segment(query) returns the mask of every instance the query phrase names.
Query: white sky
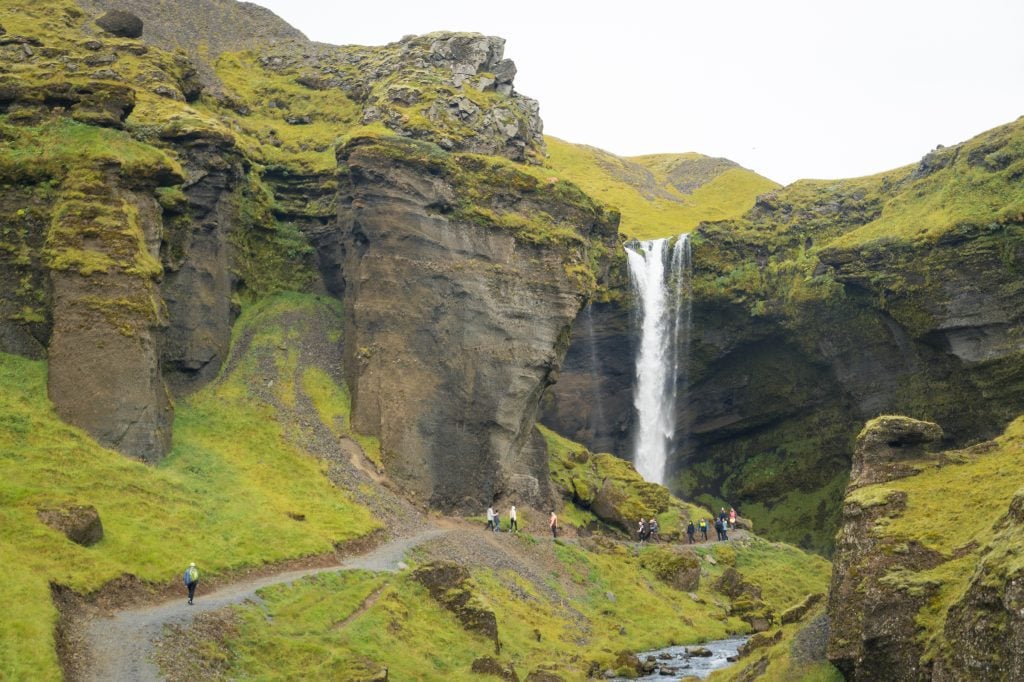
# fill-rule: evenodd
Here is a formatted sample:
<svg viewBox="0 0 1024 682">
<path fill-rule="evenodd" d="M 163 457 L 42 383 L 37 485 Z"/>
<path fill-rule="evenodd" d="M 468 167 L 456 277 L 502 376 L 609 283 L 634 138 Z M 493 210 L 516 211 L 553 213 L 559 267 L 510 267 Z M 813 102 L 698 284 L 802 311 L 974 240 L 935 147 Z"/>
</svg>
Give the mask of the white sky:
<svg viewBox="0 0 1024 682">
<path fill-rule="evenodd" d="M 539 101 L 546 133 L 623 155 L 693 151 L 727 158 L 785 184 L 799 178 L 857 177 L 912 163 L 939 144 L 952 145 L 1024 114 L 1024 0 L 866 0 L 839 3 L 826 0 L 725 1 L 599 0 L 418 0 L 331 2 L 324 0 L 258 0 L 313 40 L 337 44 L 378 45 L 437 30 L 472 31 L 507 38 L 505 55 L 517 64 L 516 90 Z"/>
</svg>

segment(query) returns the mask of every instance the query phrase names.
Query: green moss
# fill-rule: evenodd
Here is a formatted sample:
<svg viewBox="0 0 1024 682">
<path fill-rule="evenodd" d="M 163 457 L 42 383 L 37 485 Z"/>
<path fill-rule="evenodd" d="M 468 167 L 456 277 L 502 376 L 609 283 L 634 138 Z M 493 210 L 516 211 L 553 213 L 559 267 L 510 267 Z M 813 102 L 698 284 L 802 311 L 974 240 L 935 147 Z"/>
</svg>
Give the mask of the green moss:
<svg viewBox="0 0 1024 682">
<path fill-rule="evenodd" d="M 235 197 L 240 223 L 229 237 L 236 250 L 234 264 L 236 273 L 243 282 L 243 297 L 255 299 L 283 291 L 304 291 L 315 278 L 311 261 L 313 250 L 306 237 L 294 223 L 277 221 L 273 213 L 274 195 L 258 175 L 253 171 L 236 192 Z"/>
</svg>

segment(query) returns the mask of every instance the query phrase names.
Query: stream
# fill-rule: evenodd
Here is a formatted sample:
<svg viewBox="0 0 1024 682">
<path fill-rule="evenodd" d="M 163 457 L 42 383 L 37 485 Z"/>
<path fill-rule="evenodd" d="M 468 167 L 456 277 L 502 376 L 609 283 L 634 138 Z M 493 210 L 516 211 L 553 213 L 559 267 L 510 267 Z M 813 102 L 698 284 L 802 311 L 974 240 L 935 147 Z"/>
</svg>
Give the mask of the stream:
<svg viewBox="0 0 1024 682">
<path fill-rule="evenodd" d="M 688 676 L 704 679 L 712 672 L 733 664 L 726 658 L 735 657 L 740 646 L 748 640 L 749 636 L 738 636 L 731 638 L 707 642 L 699 645 L 684 645 L 668 647 L 651 651 L 639 652 L 637 656 L 642 664 L 648 661 L 648 657 L 653 657 L 655 666 L 651 672 L 634 679 L 645 681 L 664 680 L 668 678 L 675 679 Z M 710 651 L 711 655 L 695 655 L 702 649 Z M 614 678 L 618 682 L 623 681 L 627 678 Z"/>
</svg>

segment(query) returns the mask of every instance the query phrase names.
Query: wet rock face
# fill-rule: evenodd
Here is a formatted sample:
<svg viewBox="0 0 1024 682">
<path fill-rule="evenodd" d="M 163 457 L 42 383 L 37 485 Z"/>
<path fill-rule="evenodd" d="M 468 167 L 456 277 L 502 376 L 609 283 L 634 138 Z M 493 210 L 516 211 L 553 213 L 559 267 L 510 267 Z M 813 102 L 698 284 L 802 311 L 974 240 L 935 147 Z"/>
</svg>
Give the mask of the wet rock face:
<svg viewBox="0 0 1024 682">
<path fill-rule="evenodd" d="M 557 382 L 546 396 L 542 408 L 541 421 L 553 430 L 587 446 L 592 452 L 608 452 L 626 456 L 632 447 L 634 362 L 637 339 L 632 327 L 630 311 L 623 306 L 610 303 L 595 303 L 580 312 L 572 327 L 572 339 Z"/>
<path fill-rule="evenodd" d="M 358 431 L 380 436 L 388 474 L 439 509 L 480 510 L 500 496 L 544 507 L 550 500 L 545 446 L 532 427 L 542 394 L 555 378 L 568 343 L 569 327 L 580 306 L 581 292 L 565 272 L 563 249 L 525 243 L 509 230 L 477 224 L 452 216 L 457 191 L 448 179 L 407 165 L 395 150 L 373 144 L 362 144 L 342 150 L 339 161 L 349 169 L 339 220 L 344 254 L 344 298 L 346 317 L 346 367 L 353 398 L 353 424 Z M 614 239 L 613 225 L 600 222 L 588 226 L 580 215 L 580 230 L 600 230 Z M 495 206 L 523 201 L 513 190 L 495 200 Z M 555 213 L 564 209 L 557 202 L 546 209 Z"/>
</svg>

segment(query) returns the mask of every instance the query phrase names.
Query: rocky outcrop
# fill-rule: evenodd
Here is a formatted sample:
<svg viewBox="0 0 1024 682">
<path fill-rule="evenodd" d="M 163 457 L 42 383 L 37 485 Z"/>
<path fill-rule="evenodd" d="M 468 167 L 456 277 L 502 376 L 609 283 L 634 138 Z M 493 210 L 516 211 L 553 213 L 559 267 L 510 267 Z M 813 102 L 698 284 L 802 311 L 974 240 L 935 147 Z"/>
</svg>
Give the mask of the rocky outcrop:
<svg viewBox="0 0 1024 682">
<path fill-rule="evenodd" d="M 893 491 L 878 499 L 847 498 L 837 539 L 833 573 L 828 602 L 830 630 L 828 657 L 848 680 L 920 680 L 928 677 L 921 663 L 924 651 L 916 621 L 917 613 L 938 591 L 938 583 L 913 582 L 912 574 L 941 564 L 947 558 L 917 542 L 908 542 L 876 532 L 875 525 L 880 519 L 898 516 L 906 506 L 906 494 Z M 872 481 L 892 480 L 917 473 L 909 468 L 893 469 L 893 454 L 902 444 L 917 445 L 942 433 L 937 425 L 899 417 L 883 417 L 869 423 L 860 435 L 854 458 L 857 474 L 849 490 Z"/>
<path fill-rule="evenodd" d="M 925 456 L 924 448 L 928 445 L 938 443 L 942 435 L 942 428 L 937 424 L 899 416 L 882 416 L 868 422 L 856 439 L 848 491 L 867 485 L 886 482 L 916 474 L 919 469 L 910 465 L 911 460 L 922 460 Z"/>
<path fill-rule="evenodd" d="M 64 506 L 42 508 L 38 510 L 37 515 L 41 522 L 65 535 L 68 539 L 77 544 L 88 547 L 94 545 L 103 539 L 104 533 L 101 519 L 95 507 L 88 505 L 62 505 Z"/>
<path fill-rule="evenodd" d="M 591 204 L 565 202 L 552 187 L 507 166 L 480 167 L 473 161 L 450 157 L 438 147 L 392 139 L 354 140 L 339 152 L 339 163 L 347 169 L 339 218 L 343 235 L 346 326 L 346 366 L 353 397 L 353 423 L 357 429 L 380 437 L 389 473 L 406 487 L 442 509 L 480 510 L 499 496 L 541 505 L 549 500 L 546 451 L 531 427 L 544 389 L 555 380 L 568 342 L 570 325 L 586 292 L 576 274 L 586 261 L 592 238 L 598 245 L 615 239 L 615 223 Z M 559 247 L 555 233 L 544 234 L 549 219 L 572 244 Z M 476 204 L 461 204 L 475 193 Z"/>
<path fill-rule="evenodd" d="M 496 653 L 500 653 L 500 644 L 496 617 L 492 611 L 480 606 L 474 596 L 469 572 L 465 567 L 447 561 L 430 563 L 415 570 L 412 574 L 412 578 L 424 586 L 436 602 L 456 616 L 463 628 L 494 643 Z"/>
</svg>

